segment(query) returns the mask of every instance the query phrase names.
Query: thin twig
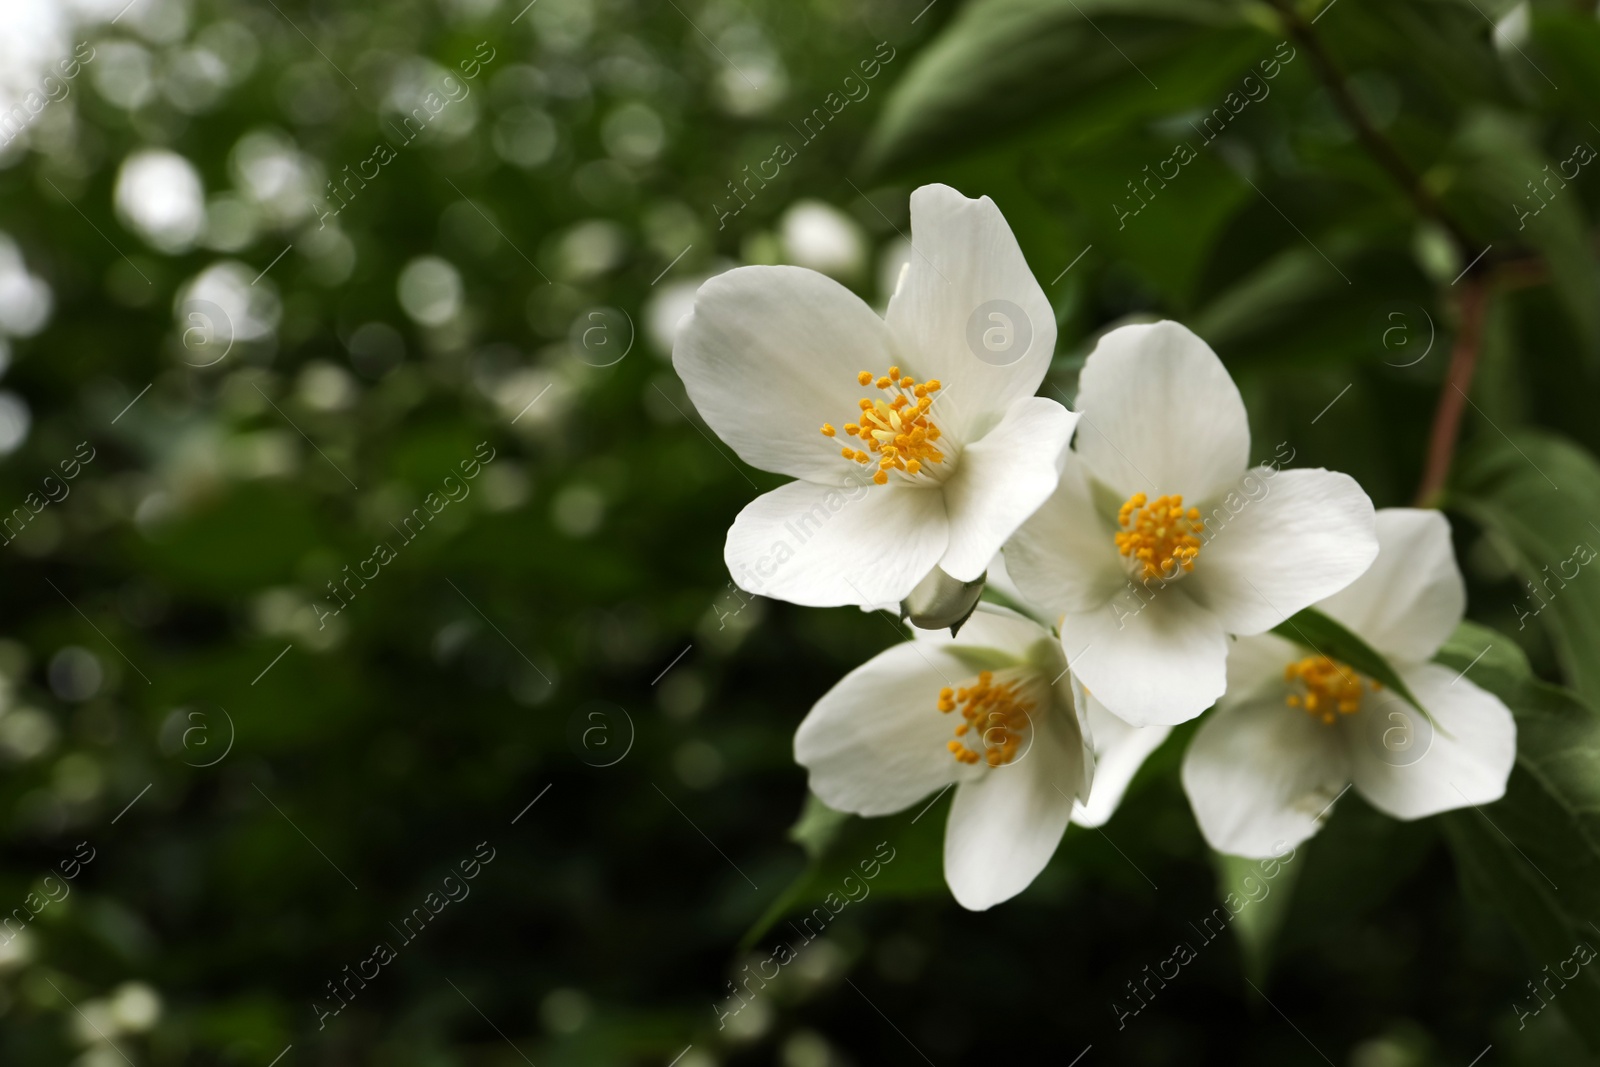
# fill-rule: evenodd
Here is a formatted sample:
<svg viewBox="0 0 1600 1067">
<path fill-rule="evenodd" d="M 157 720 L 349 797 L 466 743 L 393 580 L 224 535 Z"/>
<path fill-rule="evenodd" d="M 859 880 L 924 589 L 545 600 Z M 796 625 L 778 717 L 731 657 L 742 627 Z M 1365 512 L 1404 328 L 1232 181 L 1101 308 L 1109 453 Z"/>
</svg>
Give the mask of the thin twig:
<svg viewBox="0 0 1600 1067">
<path fill-rule="evenodd" d="M 1417 492 L 1416 504 L 1423 507 L 1435 504 L 1446 483 L 1452 464 L 1459 435 L 1460 424 L 1477 364 L 1488 293 L 1488 283 L 1483 277 L 1470 274 L 1463 281 L 1460 309 L 1460 320 L 1445 383 L 1441 391 L 1433 423 L 1423 478 Z"/>
<path fill-rule="evenodd" d="M 1447 232 L 1463 260 L 1479 245 L 1446 211 L 1394 145 L 1379 130 L 1350 91 L 1344 75 L 1315 30 L 1287 0 L 1267 0 L 1281 16 L 1288 32 L 1308 53 L 1312 67 L 1363 148 L 1401 189 L 1419 213 Z M 1498 268 L 1494 258 L 1480 253 L 1455 281 L 1462 284 L 1459 325 L 1447 378 L 1438 402 L 1417 501 L 1419 506 L 1433 505 L 1442 492 L 1452 466 L 1461 421 L 1478 358 L 1488 288 L 1486 278 Z"/>
<path fill-rule="evenodd" d="M 1441 226 L 1450 234 L 1459 252 L 1465 253 L 1478 244 L 1450 217 L 1395 147 L 1376 127 L 1361 105 L 1350 92 L 1344 75 L 1324 46 L 1316 31 L 1292 6 L 1289 0 L 1269 0 L 1270 4 L 1280 13 L 1291 36 L 1306 49 L 1316 73 L 1364 148 L 1401 188 L 1422 215 Z"/>
</svg>

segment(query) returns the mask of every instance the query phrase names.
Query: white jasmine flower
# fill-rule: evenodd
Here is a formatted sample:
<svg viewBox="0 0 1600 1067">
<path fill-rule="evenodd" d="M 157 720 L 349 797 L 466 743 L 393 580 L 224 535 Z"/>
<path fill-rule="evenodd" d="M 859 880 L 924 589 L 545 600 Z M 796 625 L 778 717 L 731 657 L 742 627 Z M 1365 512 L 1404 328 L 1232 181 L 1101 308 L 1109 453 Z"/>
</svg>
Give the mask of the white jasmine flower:
<svg viewBox="0 0 1600 1067">
<path fill-rule="evenodd" d="M 1323 469 L 1247 468 L 1251 434 L 1240 393 L 1222 363 L 1204 342 L 1176 322 L 1113 329 L 1101 339 L 1082 371 L 1078 399 L 1082 421 L 1055 493 L 1012 538 L 1005 550 L 1009 572 L 1028 597 L 1054 614 L 1075 676 L 1113 713 L 1131 725 L 1176 724 L 1198 716 L 1224 692 L 1229 634 L 1258 634 L 1347 585 L 1367 568 L 1377 551 L 1371 502 L 1352 478 Z"/>
<path fill-rule="evenodd" d="M 982 603 L 955 640 L 935 631 L 915 631 L 915 640 L 888 649 L 847 675 L 815 704 L 795 735 L 795 757 L 808 770 L 810 789 L 830 808 L 875 817 L 900 811 L 954 784 L 955 792 L 947 823 L 944 853 L 945 877 L 957 901 L 969 909 L 984 910 L 1023 891 L 1046 865 L 1065 831 L 1075 799 L 1088 795 L 1092 765 L 1075 709 L 1074 688 L 1057 641 L 1039 625 L 1011 611 Z"/>
<path fill-rule="evenodd" d="M 736 582 L 746 590 L 810 606 L 898 604 L 925 578 L 938 586 L 941 570 L 955 593 L 980 577 L 1001 544 L 1055 488 L 1060 457 L 1077 417 L 1054 401 L 1033 395 L 1047 369 L 1056 340 L 1053 313 L 1000 212 L 989 198 L 972 200 L 943 185 L 916 189 L 910 201 L 915 253 L 882 319 L 849 290 L 822 274 L 791 266 L 748 266 L 706 281 L 674 344 L 673 363 L 705 422 L 750 465 L 798 479 L 756 499 L 739 514 L 728 534 L 724 557 Z"/>
<path fill-rule="evenodd" d="M 1071 822 L 1094 829 L 1105 824 L 1117 808 L 1133 778 L 1146 759 L 1165 741 L 1172 729 L 1168 726 L 1134 727 L 1115 716 L 1080 684 L 1074 688 L 1081 726 L 1093 754 L 1094 772 L 1090 793 L 1074 805 Z M 987 587 L 1020 607 L 1024 614 L 1042 623 L 1045 613 L 1031 603 L 1011 578 L 1002 553 L 990 562 L 987 574 Z"/>
<path fill-rule="evenodd" d="M 1295 845 L 1315 834 L 1332 803 L 1351 785 L 1373 806 L 1399 819 L 1412 819 L 1501 798 L 1515 757 L 1516 729 L 1511 712 L 1499 699 L 1452 670 L 1429 661 L 1463 618 L 1465 595 L 1444 516 L 1434 511 L 1395 508 L 1378 511 L 1375 523 L 1381 552 L 1371 569 L 1350 586 L 1316 605 L 1383 654 L 1432 718 L 1431 724 L 1403 699 L 1345 665 L 1271 634 L 1239 639 L 1228 659 L 1228 692 L 1197 732 L 1183 760 L 1182 782 L 1206 840 L 1218 851 L 1252 857 L 1269 856 L 1276 841 Z"/>
</svg>

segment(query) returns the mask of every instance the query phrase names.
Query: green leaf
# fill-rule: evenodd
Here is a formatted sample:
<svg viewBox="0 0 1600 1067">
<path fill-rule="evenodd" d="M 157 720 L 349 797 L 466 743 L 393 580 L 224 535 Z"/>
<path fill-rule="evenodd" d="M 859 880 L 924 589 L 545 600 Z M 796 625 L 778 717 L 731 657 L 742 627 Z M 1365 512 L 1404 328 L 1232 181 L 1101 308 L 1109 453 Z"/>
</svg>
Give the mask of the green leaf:
<svg viewBox="0 0 1600 1067">
<path fill-rule="evenodd" d="M 1446 503 L 1478 521 L 1523 582 L 1536 583 L 1536 591 L 1526 593 L 1515 608 L 1521 629 L 1535 618 L 1544 626 L 1569 684 L 1590 703 L 1600 703 L 1600 605 L 1600 566 L 1593 565 L 1600 535 L 1600 464 L 1588 452 L 1560 437 L 1540 431 L 1518 430 L 1507 436 L 1486 436 L 1464 455 Z"/>
<path fill-rule="evenodd" d="M 1318 246 L 1348 274 L 1354 284 L 1347 287 L 1318 251 L 1301 243 L 1271 252 L 1247 268 L 1226 274 L 1232 283 L 1210 294 L 1198 311 L 1187 318 L 1187 325 L 1225 357 L 1237 376 L 1245 366 L 1281 372 L 1292 388 L 1305 390 L 1304 370 L 1313 364 L 1349 365 L 1354 354 L 1376 355 L 1397 366 L 1414 357 L 1411 350 L 1391 350 L 1383 346 L 1384 329 L 1392 323 L 1400 325 L 1394 334 L 1403 344 L 1414 338 L 1417 353 L 1425 349 L 1435 331 L 1420 315 L 1408 312 L 1396 319 L 1382 320 L 1384 311 L 1407 305 L 1420 309 L 1430 300 L 1430 286 L 1408 256 L 1389 249 L 1376 254 L 1372 245 L 1347 232 L 1338 232 Z M 1364 303 L 1371 310 L 1365 315 L 1353 312 Z"/>
<path fill-rule="evenodd" d="M 1549 107 L 1563 110 L 1585 122 L 1591 121 L 1600 105 L 1600 24 L 1592 12 L 1578 13 L 1573 11 L 1542 9 L 1532 13 L 1530 21 L 1530 40 L 1520 54 L 1514 51 L 1503 59 L 1507 66 L 1524 70 L 1523 81 L 1535 90 Z M 1551 81 L 1568 91 L 1551 88 Z"/>
<path fill-rule="evenodd" d="M 1353 789 L 1337 803 L 1321 832 L 1299 846 L 1287 868 L 1294 879 L 1292 904 L 1272 948 L 1283 959 L 1318 946 L 1334 945 L 1370 929 L 1376 915 L 1406 892 L 1405 887 L 1431 859 L 1442 829 L 1431 820 L 1401 821 L 1376 810 Z"/>
<path fill-rule="evenodd" d="M 1441 818 L 1464 880 L 1477 896 L 1498 906 L 1535 957 L 1527 980 L 1538 982 L 1572 956 L 1578 942 L 1600 947 L 1600 773 L 1600 716 L 1572 693 L 1534 678 L 1524 657 L 1509 638 L 1488 629 L 1464 622 L 1439 654 L 1439 662 L 1463 670 L 1471 681 L 1501 698 L 1514 713 L 1518 729 L 1516 762 L 1504 798 L 1483 810 L 1451 812 Z M 1567 1018 L 1595 1051 L 1600 1051 L 1600 967 L 1580 967 L 1554 997 Z M 1528 1012 L 1539 1010 L 1542 1002 L 1527 992 L 1519 1003 Z"/>
<path fill-rule="evenodd" d="M 834 811 L 810 794 L 801 815 L 789 835 L 806 849 L 810 860 L 805 869 L 772 903 L 741 939 L 740 950 L 746 950 L 784 917 L 822 907 L 831 893 L 836 902 L 858 896 L 861 901 L 877 896 L 916 897 L 946 893 L 943 870 L 944 809 L 949 805 L 948 790 L 928 802 L 896 815 L 879 818 L 861 818 Z"/>
<path fill-rule="evenodd" d="M 1188 305 L 1205 279 L 1205 269 L 1222 234 L 1254 193 L 1208 141 L 1185 123 L 1160 134 L 1124 131 L 1115 140 L 1066 152 L 1041 150 L 1030 171 L 1035 182 L 1049 189 L 1055 201 L 1076 207 L 1097 253 L 1110 262 L 1128 267 L 1181 308 Z M 1323 268 L 1337 284 L 1337 276 L 1323 264 Z"/>
<path fill-rule="evenodd" d="M 1275 940 L 1287 914 L 1300 868 L 1292 863 L 1277 863 L 1212 852 L 1212 862 L 1217 874 L 1217 896 L 1226 904 L 1231 894 L 1237 901 L 1248 901 L 1249 905 L 1237 911 L 1231 927 L 1239 941 L 1241 955 L 1247 977 L 1258 985 L 1265 984 Z M 1268 869 L 1279 876 L 1275 879 L 1267 874 Z"/>
<path fill-rule="evenodd" d="M 239 485 L 200 504 L 138 546 L 144 567 L 187 589 L 218 595 L 234 595 L 272 583 L 288 583 L 312 546 L 319 543 L 317 520 L 305 495 L 296 495 L 285 487 L 260 483 Z M 238 551 L 243 543 L 250 546 L 249 552 Z"/>
<path fill-rule="evenodd" d="M 788 837 L 804 849 L 809 859 L 814 861 L 823 856 L 840 831 L 849 821 L 851 815 L 830 808 L 809 791 L 800 817 L 790 829 Z"/>
<path fill-rule="evenodd" d="M 1454 150 L 1456 163 L 1462 167 L 1459 186 L 1447 199 L 1475 223 L 1475 230 L 1502 236 L 1485 240 L 1502 243 L 1523 242 L 1541 254 L 1592 365 L 1600 361 L 1600 265 L 1590 247 L 1589 229 L 1580 191 L 1558 173 L 1579 140 L 1600 143 L 1600 135 L 1558 142 L 1560 155 L 1549 159 L 1537 144 L 1538 126 L 1531 119 L 1480 108 L 1464 121 Z"/>
<path fill-rule="evenodd" d="M 1247 62 L 1271 56 L 1273 41 L 1241 21 L 1234 5 L 1200 0 L 1085 0 L 1064 4 L 1056 0 L 979 0 L 966 6 L 917 58 L 891 94 L 866 149 L 867 166 L 882 171 L 950 156 L 953 144 L 969 150 L 1038 124 L 1046 116 L 1061 121 L 1061 137 L 1071 140 L 1201 104 L 1212 105 Z"/>
<path fill-rule="evenodd" d="M 1344 663 L 1396 693 L 1433 722 L 1427 710 L 1418 701 L 1388 661 L 1361 638 L 1335 620 L 1314 608 L 1306 608 L 1271 631 L 1317 653 Z"/>
</svg>

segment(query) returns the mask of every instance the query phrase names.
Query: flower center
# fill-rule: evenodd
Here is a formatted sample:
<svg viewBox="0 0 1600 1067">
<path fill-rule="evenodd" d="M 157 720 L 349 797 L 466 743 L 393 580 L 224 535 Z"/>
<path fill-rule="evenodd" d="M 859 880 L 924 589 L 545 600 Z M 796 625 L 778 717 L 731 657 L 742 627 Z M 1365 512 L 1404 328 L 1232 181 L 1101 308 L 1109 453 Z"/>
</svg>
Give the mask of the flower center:
<svg viewBox="0 0 1600 1067">
<path fill-rule="evenodd" d="M 1198 535 L 1204 532 L 1205 527 L 1197 508 L 1184 509 L 1182 495 L 1161 496 L 1151 501 L 1142 492 L 1136 493 L 1120 506 L 1118 517 L 1119 532 L 1115 533 L 1115 542 L 1121 555 L 1128 558 L 1140 572 L 1140 578 L 1174 578 L 1181 572 L 1191 571 L 1202 543 Z"/>
<path fill-rule="evenodd" d="M 1300 688 L 1286 697 L 1288 707 L 1299 708 L 1326 724 L 1334 724 L 1340 715 L 1351 715 L 1360 710 L 1363 692 L 1362 678 L 1351 666 L 1325 656 L 1313 655 L 1287 665 L 1284 674 L 1285 682 L 1300 682 Z M 1368 679 L 1367 683 L 1373 691 L 1381 690 L 1381 683 Z"/>
<path fill-rule="evenodd" d="M 886 375 L 876 378 L 868 371 L 860 371 L 857 380 L 861 386 L 874 385 L 889 398 L 862 398 L 859 402 L 861 421 L 844 425 L 844 433 L 859 440 L 863 448 L 843 446 L 841 456 L 866 465 L 876 455 L 879 464 L 872 481 L 880 485 L 888 483 L 890 470 L 899 471 L 906 478 L 913 479 L 929 464 L 941 464 L 945 457 L 936 444 L 942 433 L 928 416 L 934 394 L 943 387 L 937 379 L 918 384 L 911 376 L 901 376 L 899 367 L 891 366 Z M 823 424 L 821 434 L 834 439 L 837 432 L 832 424 Z"/>
<path fill-rule="evenodd" d="M 946 714 L 959 708 L 963 720 L 955 729 L 956 739 L 949 741 L 946 746 L 959 762 L 975 764 L 982 760 L 990 767 L 997 767 L 1015 760 L 1035 704 L 1021 694 L 1015 681 L 994 682 L 993 672 L 983 671 L 973 685 L 956 689 L 944 687 L 939 692 L 938 709 Z"/>
</svg>

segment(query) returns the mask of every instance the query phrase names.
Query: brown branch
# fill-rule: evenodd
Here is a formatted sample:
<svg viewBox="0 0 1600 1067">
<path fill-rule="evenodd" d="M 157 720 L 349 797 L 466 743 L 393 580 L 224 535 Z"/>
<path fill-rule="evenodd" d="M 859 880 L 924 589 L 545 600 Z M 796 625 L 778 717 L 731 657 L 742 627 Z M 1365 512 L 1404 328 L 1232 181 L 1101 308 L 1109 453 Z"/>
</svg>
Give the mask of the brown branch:
<svg viewBox="0 0 1600 1067">
<path fill-rule="evenodd" d="M 1423 477 L 1416 494 L 1416 507 L 1434 507 L 1445 486 L 1453 461 L 1462 417 L 1477 364 L 1488 295 L 1488 283 L 1481 277 L 1469 274 L 1460 281 L 1465 287 L 1461 296 L 1460 319 L 1445 384 L 1441 392 L 1433 423 Z"/>
<path fill-rule="evenodd" d="M 1316 73 L 1363 147 L 1390 176 L 1412 202 L 1420 214 L 1444 228 L 1456 244 L 1458 254 L 1466 254 L 1475 244 L 1462 227 L 1450 217 L 1394 146 L 1377 128 L 1348 88 L 1345 77 L 1310 24 L 1291 5 L 1290 0 L 1268 0 L 1280 14 L 1291 36 L 1307 50 Z"/>
<path fill-rule="evenodd" d="M 1490 275 L 1496 272 L 1496 265 L 1479 256 L 1452 285 L 1463 284 L 1459 308 L 1459 323 L 1446 380 L 1437 403 L 1422 480 L 1415 497 L 1418 507 L 1436 506 L 1450 473 L 1481 344 Z M 1378 129 L 1350 91 L 1344 75 L 1309 22 L 1292 5 L 1291 0 L 1267 0 L 1282 17 L 1289 33 L 1307 52 L 1317 76 L 1366 151 L 1402 190 L 1420 215 L 1447 231 L 1459 257 L 1465 258 L 1477 244 L 1447 212 L 1391 142 Z M 1537 275 L 1530 264 L 1519 263 L 1505 280 L 1527 284 Z"/>
</svg>

